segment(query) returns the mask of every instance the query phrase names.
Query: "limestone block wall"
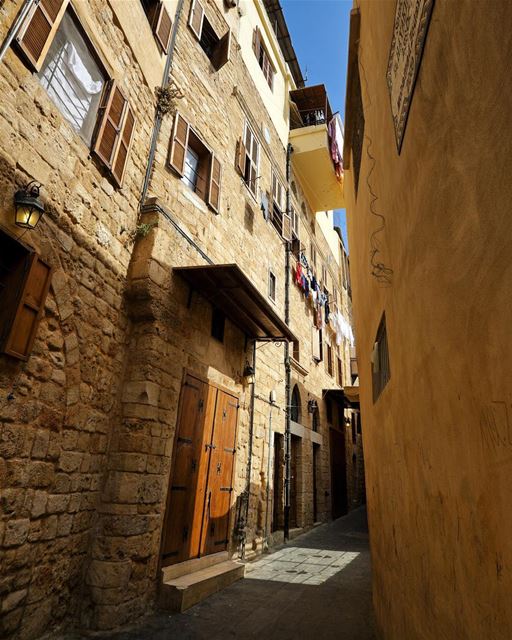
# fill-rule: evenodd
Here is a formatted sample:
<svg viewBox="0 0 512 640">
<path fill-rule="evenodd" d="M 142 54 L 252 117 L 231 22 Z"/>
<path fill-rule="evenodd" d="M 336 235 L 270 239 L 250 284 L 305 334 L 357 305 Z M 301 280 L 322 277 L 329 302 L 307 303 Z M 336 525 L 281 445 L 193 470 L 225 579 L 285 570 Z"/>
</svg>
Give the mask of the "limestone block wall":
<svg viewBox="0 0 512 640">
<path fill-rule="evenodd" d="M 148 87 L 107 3 L 93 1 L 79 4 L 77 12 L 86 25 L 86 32 L 101 41 L 106 64 L 123 71 L 117 78 L 129 98 L 137 119 L 133 144 L 122 189 L 115 187 L 23 61 L 10 49 L 0 67 L 0 138 L 0 224 L 19 237 L 21 230 L 12 226 L 14 192 L 32 179 L 39 181 L 47 213 L 36 230 L 24 233 L 22 241 L 35 248 L 54 269 L 51 286 L 32 354 L 26 363 L 0 355 L 0 610 L 0 636 L 7 638 L 35 638 L 45 629 L 78 612 L 89 543 L 94 536 L 98 498 L 101 489 L 112 420 L 120 411 L 118 380 L 125 366 L 125 344 L 128 321 L 123 295 L 132 246 L 130 236 L 136 225 L 138 199 L 147 157 L 154 104 L 152 88 Z M 0 6 L 2 38 L 21 3 L 8 1 Z"/>
</svg>

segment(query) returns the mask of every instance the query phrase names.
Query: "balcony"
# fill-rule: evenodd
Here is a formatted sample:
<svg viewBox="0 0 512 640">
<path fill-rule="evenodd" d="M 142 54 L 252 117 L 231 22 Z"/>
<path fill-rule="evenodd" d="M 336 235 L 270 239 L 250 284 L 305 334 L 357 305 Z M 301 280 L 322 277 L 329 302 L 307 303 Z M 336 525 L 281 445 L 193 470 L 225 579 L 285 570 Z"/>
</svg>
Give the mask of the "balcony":
<svg viewBox="0 0 512 640">
<path fill-rule="evenodd" d="M 310 205 L 315 212 L 341 208 L 345 207 L 343 193 L 343 175 L 341 161 L 343 150 L 343 128 L 338 114 L 333 116 L 324 84 L 290 91 L 290 142 L 293 148 L 292 162 Z M 329 134 L 329 130 L 334 131 L 337 127 L 337 133 L 333 137 L 337 142 L 338 155 L 340 163 L 336 165 L 333 159 L 332 148 L 333 141 Z"/>
</svg>

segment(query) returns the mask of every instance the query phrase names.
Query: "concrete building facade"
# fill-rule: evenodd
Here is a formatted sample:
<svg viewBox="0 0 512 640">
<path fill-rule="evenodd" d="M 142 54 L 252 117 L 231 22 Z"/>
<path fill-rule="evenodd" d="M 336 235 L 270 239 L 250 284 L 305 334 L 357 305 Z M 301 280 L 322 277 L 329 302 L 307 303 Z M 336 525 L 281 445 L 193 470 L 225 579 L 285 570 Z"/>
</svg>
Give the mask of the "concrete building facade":
<svg viewBox="0 0 512 640">
<path fill-rule="evenodd" d="M 351 16 L 344 166 L 362 417 L 373 577 L 373 597 L 380 634 L 385 639 L 512 638 L 512 618 L 509 603 L 512 588 L 510 526 L 510 373 L 507 364 L 511 356 L 508 304 L 512 284 L 509 263 L 511 225 L 509 213 L 511 160 L 505 142 L 510 136 L 511 85 L 505 79 L 511 42 L 509 28 L 512 10 L 508 2 L 481 3 L 416 0 L 409 2 L 358 2 Z"/>
<path fill-rule="evenodd" d="M 20 16 L 24 18 L 1 62 L 1 254 L 2 316 L 0 472 L 3 510 L 0 526 L 1 632 L 4 637 L 31 638 L 70 620 L 90 629 L 112 629 L 134 621 L 155 604 L 165 569 L 205 556 L 249 557 L 281 539 L 338 515 L 363 500 L 361 427 L 343 389 L 351 385 L 351 306 L 346 253 L 325 209 L 340 206 L 343 193 L 332 162 L 328 172 L 308 169 L 308 153 L 330 158 L 327 109 L 313 122 L 302 115 L 302 137 L 290 147 L 290 92 L 301 90 L 302 78 L 292 47 L 281 49 L 276 31 L 287 29 L 281 11 L 262 2 L 155 2 L 42 0 L 39 4 L 8 1 L 2 4 L 2 42 L 8 42 Z M 34 180 L 46 211 L 36 228 L 22 231 L 15 224 L 14 196 Z M 308 114 L 317 110 L 316 97 L 328 101 L 323 88 L 297 97 Z M 321 309 L 306 291 L 314 275 L 323 298 Z"/>
</svg>

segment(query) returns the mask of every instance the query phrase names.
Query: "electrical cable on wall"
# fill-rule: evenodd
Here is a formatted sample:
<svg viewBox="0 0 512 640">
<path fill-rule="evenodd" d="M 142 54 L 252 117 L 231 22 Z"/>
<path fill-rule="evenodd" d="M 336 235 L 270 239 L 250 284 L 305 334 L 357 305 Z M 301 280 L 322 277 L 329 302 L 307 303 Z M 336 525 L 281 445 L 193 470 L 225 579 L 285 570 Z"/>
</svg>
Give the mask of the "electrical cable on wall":
<svg viewBox="0 0 512 640">
<path fill-rule="evenodd" d="M 381 250 L 378 235 L 384 232 L 386 221 L 385 216 L 376 210 L 376 203 L 379 198 L 373 189 L 370 180 L 377 163 L 375 156 L 373 156 L 370 150 L 373 144 L 372 138 L 365 132 L 364 136 L 367 142 L 366 149 L 366 153 L 371 163 L 371 167 L 366 177 L 366 182 L 370 196 L 370 213 L 378 219 L 380 224 L 370 235 L 370 264 L 371 268 L 370 272 L 380 285 L 391 286 L 392 284 L 393 269 L 385 264 L 379 257 Z M 371 108 L 372 103 L 368 87 L 368 82 L 364 66 L 361 59 L 362 55 L 362 48 L 360 45 L 359 65 L 361 69 L 364 80 L 367 103 L 367 112 Z"/>
</svg>

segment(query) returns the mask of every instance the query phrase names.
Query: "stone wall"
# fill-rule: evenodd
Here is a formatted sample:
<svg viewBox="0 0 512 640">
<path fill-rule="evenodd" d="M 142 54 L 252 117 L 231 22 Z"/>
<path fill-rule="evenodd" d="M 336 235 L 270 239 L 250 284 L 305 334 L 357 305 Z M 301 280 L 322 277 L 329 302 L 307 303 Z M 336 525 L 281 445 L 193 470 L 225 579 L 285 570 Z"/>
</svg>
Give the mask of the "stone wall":
<svg viewBox="0 0 512 640">
<path fill-rule="evenodd" d="M 0 91 L 3 99 L 0 111 L 0 224 L 19 236 L 21 231 L 12 225 L 14 191 L 33 179 L 40 181 L 47 213 L 35 231 L 24 232 L 22 241 L 32 245 L 54 269 L 50 290 L 32 354 L 26 363 L 0 355 L 0 486 L 1 490 L 0 559 L 1 637 L 34 638 L 48 627 L 78 614 L 88 548 L 93 535 L 113 417 L 119 415 L 119 380 L 125 365 L 125 345 L 128 320 L 123 295 L 132 246 L 130 235 L 136 224 L 139 193 L 146 165 L 154 99 L 105 2 L 80 3 L 80 13 L 113 60 L 124 60 L 121 85 L 130 99 L 138 121 L 123 188 L 117 190 L 24 63 L 11 49 L 0 66 Z M 0 10 L 12 20 L 19 3 L 7 2 Z M 2 21 L 2 30 L 10 23 Z"/>
<path fill-rule="evenodd" d="M 259 553 L 266 545 L 268 488 L 272 489 L 269 392 L 277 392 L 272 414 L 272 432 L 285 433 L 284 344 L 257 344 L 252 471 L 248 478 L 250 394 L 240 375 L 253 350 L 241 331 L 227 319 L 224 345 L 210 337 L 211 305 L 171 272 L 174 266 L 205 264 L 205 254 L 213 263 L 236 263 L 266 297 L 269 267 L 277 277 L 276 312 L 284 317 L 285 245 L 235 169 L 236 144 L 247 118 L 261 142 L 260 190 L 271 191 L 271 168 L 285 178 L 286 151 L 254 82 L 243 63 L 236 36 L 237 12 L 228 15 L 233 31 L 232 59 L 216 73 L 187 25 L 190 2 L 186 1 L 180 18 L 171 77 L 185 94 L 177 106 L 222 162 L 223 174 L 219 214 L 212 211 L 165 165 L 173 119 L 165 116 L 160 132 L 148 198 L 160 206 L 137 217 L 155 110 L 153 90 L 134 56 L 115 10 L 122 11 L 122 2 L 77 3 L 77 13 L 117 76 L 134 109 L 137 122 L 124 184 L 118 190 L 15 52 L 10 50 L 0 68 L 0 89 L 2 93 L 0 171 L 1 223 L 12 231 L 13 192 L 32 178 L 41 181 L 47 213 L 37 229 L 22 236 L 54 267 L 50 293 L 31 357 L 25 364 L 0 355 L 0 475 L 1 485 L 0 558 L 1 634 L 15 639 L 35 638 L 48 628 L 69 619 L 91 629 L 111 629 L 135 620 L 154 604 L 159 579 L 160 545 L 165 513 L 180 390 L 186 369 L 222 385 L 240 398 L 230 552 Z M 320 444 L 317 484 L 318 521 L 330 518 L 329 430 L 321 391 L 337 384 L 311 357 L 311 311 L 292 284 L 290 305 L 291 327 L 300 340 L 300 361 L 292 371 L 292 384 L 300 384 L 303 417 L 296 505 L 298 528 L 312 527 L 312 442 Z M 324 259 L 330 250 L 306 201 L 301 226 L 304 244 L 312 233 Z M 222 34 L 227 27 L 225 5 L 219 1 L 205 4 L 211 24 Z M 249 515 L 242 538 L 236 531 L 236 513 L 246 486 L 250 491 Z M 319 432 L 313 435 L 306 400 L 317 399 L 320 410 Z M 334 258 L 329 265 L 332 281 L 337 281 L 344 313 L 351 313 Z M 9 0 L 0 10 L 11 19 L 17 5 Z M 345 374 L 349 371 L 348 344 L 341 347 Z M 304 201 L 297 183 L 297 208 Z M 148 226 L 136 233 L 140 220 Z"/>
</svg>

